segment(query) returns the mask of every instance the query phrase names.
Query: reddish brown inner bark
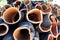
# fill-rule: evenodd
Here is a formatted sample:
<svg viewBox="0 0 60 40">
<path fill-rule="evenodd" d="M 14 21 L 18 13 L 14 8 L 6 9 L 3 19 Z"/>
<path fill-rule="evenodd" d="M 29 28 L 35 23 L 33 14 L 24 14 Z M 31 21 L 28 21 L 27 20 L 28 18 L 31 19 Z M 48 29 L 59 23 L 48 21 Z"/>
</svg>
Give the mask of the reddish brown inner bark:
<svg viewBox="0 0 60 40">
<path fill-rule="evenodd" d="M 33 21 L 37 22 L 42 20 L 41 17 L 41 12 L 38 10 L 31 10 L 33 11 L 28 14 L 28 18 Z"/>
<path fill-rule="evenodd" d="M 55 27 L 57 27 L 55 23 L 50 24 L 52 25 L 51 30 L 52 33 L 55 37 L 57 34 L 57 28 Z"/>
<path fill-rule="evenodd" d="M 28 30 L 26 29 L 22 29 L 19 31 L 17 31 L 15 36 L 17 39 L 18 40 L 30 40 L 30 35 Z"/>
</svg>

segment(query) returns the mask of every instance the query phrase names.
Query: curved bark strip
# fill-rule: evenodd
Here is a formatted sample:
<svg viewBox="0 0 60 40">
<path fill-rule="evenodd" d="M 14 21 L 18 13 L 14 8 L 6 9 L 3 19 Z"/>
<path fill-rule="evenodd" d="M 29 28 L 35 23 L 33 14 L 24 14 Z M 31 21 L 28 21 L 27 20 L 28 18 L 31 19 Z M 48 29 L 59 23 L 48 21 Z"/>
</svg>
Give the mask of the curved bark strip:
<svg viewBox="0 0 60 40">
<path fill-rule="evenodd" d="M 58 31 L 56 23 L 52 23 L 51 26 L 51 30 L 50 31 L 53 36 L 56 37 L 58 33 Z"/>
<path fill-rule="evenodd" d="M 28 9 L 21 9 L 20 11 L 23 12 L 26 16 L 27 10 Z"/>
<path fill-rule="evenodd" d="M 34 7 L 36 8 L 43 11 L 44 13 L 42 14 L 49 14 L 52 10 L 52 9 L 49 5 L 45 4 L 39 5 L 41 4 L 38 4 Z"/>
<path fill-rule="evenodd" d="M 26 17 L 29 22 L 36 24 L 42 22 L 42 11 L 37 9 L 34 9 L 30 10 L 28 13 L 27 11 Z"/>
<path fill-rule="evenodd" d="M 29 22 L 23 22 L 18 24 L 18 28 L 14 31 L 13 36 L 15 40 L 33 40 L 33 39 L 35 35 L 35 31 L 33 25 Z"/>
<path fill-rule="evenodd" d="M 14 31 L 13 36 L 15 40 L 33 40 L 31 38 L 32 36 L 30 32 L 30 29 L 26 27 L 20 27 L 18 28 Z"/>
<path fill-rule="evenodd" d="M 50 15 L 50 19 L 52 23 L 53 22 L 56 23 L 57 21 L 57 20 L 56 16 L 52 15 Z"/>
<path fill-rule="evenodd" d="M 25 5 L 31 4 L 30 3 L 31 0 L 24 0 Z"/>
<path fill-rule="evenodd" d="M 49 34 L 48 39 L 49 40 L 54 40 L 54 38 L 52 34 Z"/>
<path fill-rule="evenodd" d="M 4 12 L 3 17 L 4 22 L 6 22 L 8 24 L 14 24 L 20 21 L 18 20 L 21 20 L 21 15 L 17 8 L 11 7 L 9 8 Z"/>
<path fill-rule="evenodd" d="M 42 6 L 38 4 L 34 7 L 40 10 L 42 10 Z"/>
<path fill-rule="evenodd" d="M 50 30 L 50 26 L 49 28 L 41 26 L 38 28 L 43 32 L 49 32 Z"/>
<path fill-rule="evenodd" d="M 7 34 L 9 30 L 8 26 L 7 25 L 2 23 L 1 25 L 0 23 L 0 36 L 3 36 Z"/>
<path fill-rule="evenodd" d="M 60 33 L 59 33 L 56 39 L 56 40 L 60 40 Z"/>
<path fill-rule="evenodd" d="M 21 2 L 20 1 L 16 1 L 13 3 L 14 7 L 19 8 L 20 8 Z"/>
<path fill-rule="evenodd" d="M 42 6 L 43 12 L 47 13 L 52 11 L 52 9 L 49 5 L 43 4 Z"/>
<path fill-rule="evenodd" d="M 4 7 L 7 9 L 13 6 L 9 5 L 11 4 L 6 4 Z"/>
<path fill-rule="evenodd" d="M 39 28 L 42 32 L 46 32 L 50 31 L 51 26 L 50 28 L 51 25 L 50 18 L 49 20 L 49 15 L 47 14 L 45 15 L 43 15 L 43 21 L 40 25 L 39 23 Z M 47 19 L 47 20 L 46 21 L 46 19 Z"/>
</svg>

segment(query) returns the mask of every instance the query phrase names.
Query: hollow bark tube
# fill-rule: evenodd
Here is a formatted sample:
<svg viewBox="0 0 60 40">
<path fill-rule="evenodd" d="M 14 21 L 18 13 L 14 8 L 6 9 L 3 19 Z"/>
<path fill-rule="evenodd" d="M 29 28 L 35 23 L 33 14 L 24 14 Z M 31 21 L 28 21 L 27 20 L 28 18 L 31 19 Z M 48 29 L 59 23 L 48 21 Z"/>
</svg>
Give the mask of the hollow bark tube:
<svg viewBox="0 0 60 40">
<path fill-rule="evenodd" d="M 60 33 L 59 33 L 56 39 L 56 40 L 60 40 Z"/>
<path fill-rule="evenodd" d="M 9 5 L 11 4 L 6 4 L 4 7 L 7 9 L 13 6 Z"/>
<path fill-rule="evenodd" d="M 51 25 L 51 31 L 50 29 L 51 34 L 55 37 L 57 37 L 58 31 L 56 23 L 53 22 Z"/>
<path fill-rule="evenodd" d="M 49 40 L 54 40 L 54 38 L 52 34 L 49 34 L 48 39 Z"/>
<path fill-rule="evenodd" d="M 42 6 L 37 4 L 35 7 L 36 8 L 40 10 L 42 10 Z"/>
<path fill-rule="evenodd" d="M 53 15 L 50 15 L 50 18 L 51 22 L 57 23 L 55 22 L 57 22 L 57 18 Z"/>
<path fill-rule="evenodd" d="M 26 17 L 28 21 L 34 24 L 38 24 L 38 23 L 42 22 L 43 18 L 42 17 L 42 11 L 38 9 L 34 9 L 30 10 L 28 13 L 27 11 Z"/>
<path fill-rule="evenodd" d="M 49 20 L 49 15 L 47 14 L 45 15 L 43 15 L 43 22 L 39 24 L 39 28 L 42 32 L 46 32 L 50 31 L 51 26 L 50 28 L 51 25 L 50 18 Z M 47 19 L 47 20 L 46 21 L 46 19 Z"/>
<path fill-rule="evenodd" d="M 21 19 L 21 15 L 18 9 L 13 7 L 8 8 L 4 13 L 3 16 L 4 23 L 5 22 L 8 24 L 14 24 L 20 21 Z"/>
<path fill-rule="evenodd" d="M 0 16 L 1 18 L 3 14 L 6 9 L 5 7 L 2 7 L 0 11 Z"/>
<path fill-rule="evenodd" d="M 43 4 L 42 7 L 43 10 L 42 11 L 46 13 L 53 11 L 52 10 L 52 9 L 49 5 Z"/>
<path fill-rule="evenodd" d="M 20 27 L 27 27 L 31 30 L 32 36 L 33 38 L 35 34 L 35 31 L 33 25 L 29 22 L 25 21 L 17 25 L 19 26 L 20 24 Z"/>
<path fill-rule="evenodd" d="M 14 7 L 20 8 L 21 2 L 20 1 L 16 1 L 12 4 L 14 4 Z"/>
<path fill-rule="evenodd" d="M 31 37 L 29 36 L 31 36 L 28 29 L 26 28 L 20 27 L 22 28 L 18 29 L 15 30 L 13 35 L 15 40 L 31 40 Z"/>
<path fill-rule="evenodd" d="M 26 5 L 30 4 L 30 0 L 24 0 L 25 5 Z"/>
<path fill-rule="evenodd" d="M 0 36 L 3 36 L 7 34 L 9 29 L 7 25 L 3 23 L 1 24 L 0 25 Z"/>
<path fill-rule="evenodd" d="M 20 27 L 19 27 L 14 31 L 13 36 L 15 40 L 33 40 L 35 33 L 32 25 L 28 22 L 24 22 L 18 25 L 20 25 Z"/>
</svg>

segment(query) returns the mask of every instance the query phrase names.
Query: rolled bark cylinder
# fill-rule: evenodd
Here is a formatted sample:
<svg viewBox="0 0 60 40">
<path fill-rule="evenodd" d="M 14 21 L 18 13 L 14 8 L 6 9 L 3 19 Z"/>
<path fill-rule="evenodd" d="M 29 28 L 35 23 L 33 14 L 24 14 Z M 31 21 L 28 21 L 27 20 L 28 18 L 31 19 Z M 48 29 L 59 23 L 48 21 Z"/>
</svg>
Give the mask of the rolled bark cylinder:
<svg viewBox="0 0 60 40">
<path fill-rule="evenodd" d="M 33 40 L 31 38 L 30 31 L 25 27 L 26 28 L 22 27 L 19 27 L 19 28 L 15 30 L 13 35 L 15 40 Z"/>
<path fill-rule="evenodd" d="M 1 9 L 1 16 L 2 16 L 6 9 L 7 8 L 3 7 Z"/>
<path fill-rule="evenodd" d="M 52 10 L 52 9 L 49 5 L 45 4 L 39 5 L 41 4 L 38 4 L 34 7 L 36 8 L 43 11 L 44 13 L 42 14 L 49 14 Z"/>
<path fill-rule="evenodd" d="M 33 9 L 29 11 L 28 11 L 26 15 L 27 20 L 32 23 L 35 24 L 41 23 L 43 20 L 42 15 L 42 11 L 38 9 Z"/>
<path fill-rule="evenodd" d="M 4 23 L 5 22 L 8 24 L 14 24 L 20 21 L 21 19 L 21 15 L 18 9 L 13 7 L 8 8 L 4 13 L 3 16 Z"/>
<path fill-rule="evenodd" d="M 50 19 L 52 23 L 53 22 L 56 23 L 57 21 L 57 20 L 56 16 L 52 15 L 50 15 Z"/>
<path fill-rule="evenodd" d="M 43 15 L 43 21 L 40 25 L 39 23 L 39 29 L 43 32 L 49 32 L 51 27 L 50 28 L 51 24 L 50 19 L 49 20 L 49 15 L 47 14 L 45 15 Z M 47 19 L 47 20 L 46 21 L 46 19 Z"/>
<path fill-rule="evenodd" d="M 9 30 L 8 26 L 6 24 L 2 23 L 1 25 L 0 23 L 0 36 L 3 36 L 7 34 Z"/>
<path fill-rule="evenodd" d="M 59 33 L 56 39 L 56 40 L 60 40 L 60 33 Z"/>
<path fill-rule="evenodd" d="M 54 38 L 55 37 L 56 39 L 58 32 L 58 31 L 56 23 L 52 22 L 51 26 L 51 30 L 50 31 Z"/>
<path fill-rule="evenodd" d="M 31 0 L 24 0 L 25 5 L 30 4 Z"/>
<path fill-rule="evenodd" d="M 42 5 L 37 4 L 35 7 L 36 8 L 40 10 L 42 10 Z"/>
<path fill-rule="evenodd" d="M 20 8 L 21 2 L 20 1 L 16 1 L 12 4 L 14 4 L 14 7 L 19 8 Z"/>
<path fill-rule="evenodd" d="M 19 24 L 20 26 L 14 31 L 13 36 L 15 40 L 33 40 L 35 33 L 33 26 L 32 27 L 31 23 L 27 22 L 24 22 Z"/>
<path fill-rule="evenodd" d="M 46 40 L 54 40 L 54 38 L 52 34 L 49 34 L 48 39 Z"/>
<path fill-rule="evenodd" d="M 42 11 L 46 13 L 46 14 L 52 11 L 52 9 L 49 5 L 43 4 L 42 7 L 43 10 Z"/>
<path fill-rule="evenodd" d="M 6 4 L 4 7 L 7 9 L 13 6 L 9 5 L 11 4 Z"/>
</svg>

